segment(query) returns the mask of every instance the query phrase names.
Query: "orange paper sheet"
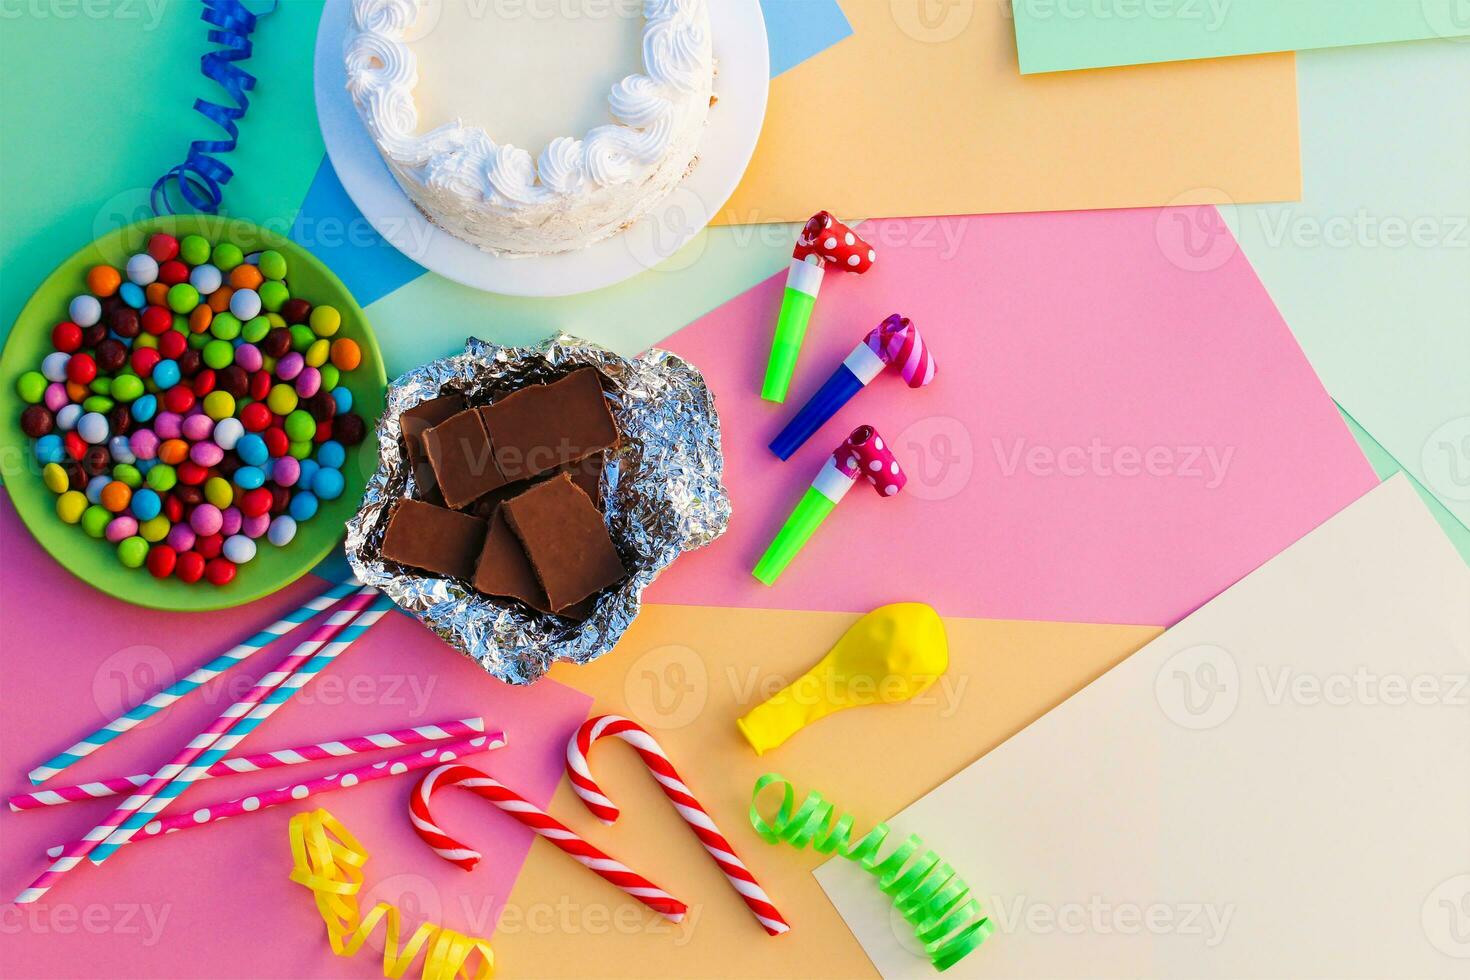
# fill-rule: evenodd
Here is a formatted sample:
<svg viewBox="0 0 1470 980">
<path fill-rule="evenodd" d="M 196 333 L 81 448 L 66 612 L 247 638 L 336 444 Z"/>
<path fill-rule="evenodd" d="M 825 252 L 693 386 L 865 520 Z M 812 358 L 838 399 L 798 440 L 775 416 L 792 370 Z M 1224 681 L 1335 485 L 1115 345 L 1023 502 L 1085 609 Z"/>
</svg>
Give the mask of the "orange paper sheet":
<svg viewBox="0 0 1470 980">
<path fill-rule="evenodd" d="M 847 0 L 842 5 L 855 34 L 773 81 L 763 133 L 747 175 L 718 218 L 718 224 L 800 221 L 822 207 L 848 217 L 941 215 L 1296 200 L 1301 188 L 1294 54 L 1289 53 L 1023 77 L 1019 71 L 1010 4 L 1004 0 L 933 3 L 928 0 Z"/>
<path fill-rule="evenodd" d="M 820 856 L 760 842 L 745 819 L 752 785 L 759 773 L 776 770 L 839 801 L 844 810 L 877 820 L 916 799 L 1074 693 L 1162 632 L 1156 628 L 947 618 L 952 667 L 928 692 L 908 704 L 848 710 L 808 728 L 762 758 L 755 755 L 735 729 L 734 719 L 810 668 L 858 617 L 853 614 L 648 605 L 616 650 L 586 667 L 555 666 L 550 676 L 595 697 L 594 713 L 624 713 L 645 725 L 657 738 L 696 794 L 794 928 L 787 936 L 767 937 L 652 781 L 631 748 L 608 739 L 590 754 L 591 770 L 624 814 L 612 828 L 597 823 L 563 781 L 550 809 L 558 818 L 690 904 L 690 914 L 678 927 L 656 917 L 540 840 L 534 844 L 493 937 L 498 964 L 508 975 L 532 970 L 538 977 L 678 977 L 851 978 L 873 976 L 872 967 L 811 875 Z"/>
</svg>

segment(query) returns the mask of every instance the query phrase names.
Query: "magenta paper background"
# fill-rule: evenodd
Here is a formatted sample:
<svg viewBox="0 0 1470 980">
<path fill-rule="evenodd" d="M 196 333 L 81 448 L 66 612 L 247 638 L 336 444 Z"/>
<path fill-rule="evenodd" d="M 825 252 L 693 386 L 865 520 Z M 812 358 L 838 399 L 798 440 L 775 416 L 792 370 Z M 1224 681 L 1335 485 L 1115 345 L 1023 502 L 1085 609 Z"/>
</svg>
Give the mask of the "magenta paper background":
<svg viewBox="0 0 1470 980">
<path fill-rule="evenodd" d="M 410 829 L 405 801 L 418 775 L 407 775 L 126 847 L 101 868 L 80 866 L 41 903 L 21 909 L 7 902 L 43 868 L 42 850 L 83 833 L 111 809 L 106 800 L 22 813 L 0 812 L 0 972 L 15 977 L 302 977 L 380 977 L 381 946 L 372 942 L 353 960 L 332 957 L 309 891 L 288 881 L 291 863 L 286 827 L 291 814 L 319 804 L 338 816 L 368 849 L 364 910 L 380 898 L 402 906 L 412 924 L 426 917 L 463 931 L 492 930 L 533 836 L 470 794 L 444 793 L 435 805 L 446 826 L 487 855 L 477 870 L 468 873 L 435 857 Z M 323 582 L 313 577 L 242 609 L 217 613 L 169 614 L 132 607 L 95 592 L 69 575 L 31 540 L 6 499 L 0 502 L 0 612 L 6 657 L 0 676 L 0 785 L 6 796 L 30 788 L 23 773 L 94 728 L 320 591 Z M 550 681 L 515 689 L 493 680 L 406 615 L 387 616 L 244 744 L 242 751 L 269 749 L 479 714 L 508 733 L 508 747 L 469 759 L 544 806 L 561 778 L 565 741 L 586 716 L 590 698 Z M 63 783 L 148 770 L 217 716 L 233 699 L 217 680 L 56 778 Z M 181 803 L 218 801 L 353 765 L 327 761 L 276 771 L 216 779 L 190 789 Z M 236 669 L 252 679 L 286 655 L 294 642 L 288 638 Z"/>
<path fill-rule="evenodd" d="M 699 365 L 718 397 L 734 516 L 729 534 L 709 548 L 685 556 L 648 594 L 657 602 L 858 611 L 901 599 L 926 600 L 946 615 L 1160 625 L 1173 623 L 1374 486 L 1376 478 L 1240 249 L 1188 250 L 1180 231 L 1214 218 L 1207 208 L 871 220 L 860 231 L 879 251 L 879 261 L 865 277 L 829 273 L 820 295 L 789 401 L 778 407 L 756 397 L 786 274 L 775 276 L 676 334 L 664 345 Z M 886 435 L 912 478 L 904 494 L 888 500 L 857 487 L 772 589 L 759 585 L 748 572 L 831 449 L 856 425 L 867 422 Z M 765 446 L 867 331 L 893 311 L 912 317 L 935 352 L 939 376 L 929 388 L 911 391 L 896 376 L 878 378 L 787 463 L 780 463 Z M 1154 475 L 1142 470 L 1152 452 Z"/>
</svg>

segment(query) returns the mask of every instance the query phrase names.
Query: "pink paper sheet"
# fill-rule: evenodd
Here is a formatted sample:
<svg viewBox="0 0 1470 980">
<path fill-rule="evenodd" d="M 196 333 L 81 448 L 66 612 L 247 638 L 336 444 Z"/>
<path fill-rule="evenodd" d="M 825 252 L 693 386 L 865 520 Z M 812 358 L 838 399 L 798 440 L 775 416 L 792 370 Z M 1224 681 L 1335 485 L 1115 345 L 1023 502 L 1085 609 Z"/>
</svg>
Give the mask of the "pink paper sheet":
<svg viewBox="0 0 1470 980">
<path fill-rule="evenodd" d="M 363 911 L 380 899 L 400 905 L 413 925 L 425 917 L 463 931 L 490 935 L 533 836 L 469 793 L 436 800 L 436 815 L 486 855 L 479 868 L 468 873 L 435 857 L 410 829 L 405 801 L 417 777 L 409 774 L 124 848 L 104 868 L 80 867 L 39 905 L 16 908 L 8 901 L 43 868 L 43 848 L 81 835 L 111 809 L 102 801 L 22 813 L 0 812 L 0 975 L 19 977 L 364 977 L 381 975 L 381 943 L 373 941 L 352 960 L 332 956 L 309 891 L 288 881 L 291 864 L 286 827 L 291 814 L 319 804 L 338 816 L 369 850 Z M 7 795 L 29 788 L 24 772 L 165 684 L 322 590 L 314 577 L 233 612 L 170 615 L 129 606 L 89 589 L 58 566 L 30 539 L 6 498 L 0 504 L 0 615 L 6 660 L 0 676 L 0 786 Z M 470 759 L 544 806 L 560 781 L 565 741 L 585 717 L 591 698 L 551 681 L 516 689 L 493 680 L 406 615 L 388 616 L 275 716 L 243 747 L 266 749 L 475 715 L 507 731 L 508 747 Z M 234 699 L 218 680 L 58 777 L 61 782 L 147 770 L 207 724 Z M 335 772 L 342 765 L 330 761 L 212 781 L 190 789 L 181 803 L 221 800 L 291 782 L 293 775 Z M 237 669 L 252 679 L 288 653 L 288 638 Z"/>
<path fill-rule="evenodd" d="M 926 600 L 946 614 L 975 617 L 1170 625 L 1374 486 L 1375 477 L 1241 250 L 1223 248 L 1228 233 L 1211 207 L 871 221 L 861 231 L 879 250 L 879 261 L 867 276 L 827 275 L 787 405 L 775 406 L 756 397 L 786 274 L 773 277 L 676 334 L 664 345 L 700 366 L 718 398 L 734 515 L 729 533 L 711 547 L 682 557 L 648 594 L 657 602 L 855 611 L 902 599 Z M 857 487 L 772 589 L 758 584 L 748 572 L 833 446 L 860 423 L 872 423 L 888 438 L 911 477 L 907 490 L 889 500 Z M 765 446 L 867 331 L 893 311 L 912 317 L 935 352 L 939 376 L 929 388 L 911 391 L 894 375 L 876 379 L 786 464 Z"/>
</svg>

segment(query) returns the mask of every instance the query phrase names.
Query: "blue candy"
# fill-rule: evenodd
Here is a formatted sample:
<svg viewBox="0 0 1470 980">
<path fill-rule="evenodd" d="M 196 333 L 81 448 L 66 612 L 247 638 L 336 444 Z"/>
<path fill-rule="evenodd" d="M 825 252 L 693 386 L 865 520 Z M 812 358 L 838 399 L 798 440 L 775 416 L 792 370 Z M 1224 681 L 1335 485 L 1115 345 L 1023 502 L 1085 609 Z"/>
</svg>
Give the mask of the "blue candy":
<svg viewBox="0 0 1470 980">
<path fill-rule="evenodd" d="M 305 488 L 310 487 L 315 476 L 321 467 L 314 459 L 308 458 L 300 461 L 299 466 L 299 475 L 295 485 Z"/>
<path fill-rule="evenodd" d="M 157 397 L 152 394 L 146 394 L 136 399 L 131 403 L 130 412 L 133 420 L 139 422 L 151 421 L 157 410 Z"/>
<path fill-rule="evenodd" d="M 166 390 L 179 383 L 181 376 L 180 368 L 176 361 L 169 359 L 160 361 L 153 369 L 151 377 L 160 390 Z"/>
<path fill-rule="evenodd" d="M 263 470 L 257 466 L 247 465 L 238 469 L 233 476 L 234 482 L 241 488 L 247 490 L 259 488 L 264 484 L 266 476 Z"/>
<path fill-rule="evenodd" d="M 161 499 L 157 492 L 150 488 L 145 487 L 134 491 L 130 504 L 131 513 L 140 521 L 150 520 L 158 515 L 161 511 Z"/>
<path fill-rule="evenodd" d="M 317 497 L 313 493 L 304 491 L 296 494 L 292 497 L 289 506 L 289 512 L 291 517 L 298 522 L 307 521 L 315 515 L 319 506 Z"/>
<path fill-rule="evenodd" d="M 346 453 L 345 448 L 340 442 L 333 440 L 328 440 L 319 445 L 314 458 L 322 467 L 336 470 L 341 469 L 345 462 Z"/>
<path fill-rule="evenodd" d="M 65 451 L 61 436 L 53 433 L 41 437 L 35 441 L 35 452 L 38 462 L 43 465 L 50 463 L 60 463 L 65 456 Z"/>
<path fill-rule="evenodd" d="M 108 442 L 108 450 L 113 461 L 117 463 L 134 464 L 137 460 L 131 449 L 129 438 L 123 435 L 117 435 L 110 438 Z"/>
<path fill-rule="evenodd" d="M 254 433 L 248 433 L 239 439 L 235 447 L 235 451 L 242 461 L 251 466 L 262 466 L 269 458 L 269 451 L 262 437 Z"/>
<path fill-rule="evenodd" d="M 90 503 L 95 504 L 100 503 L 100 498 L 102 490 L 112 482 L 111 478 L 106 475 L 98 475 L 91 478 L 88 483 L 85 490 L 85 494 Z"/>
<path fill-rule="evenodd" d="M 353 403 L 352 393 L 347 388 L 340 385 L 331 391 L 331 395 L 336 405 L 337 413 L 340 414 L 350 411 Z"/>
<path fill-rule="evenodd" d="M 141 309 L 146 303 L 145 294 L 143 288 L 128 280 L 120 286 L 118 293 L 123 302 L 135 309 Z"/>
<path fill-rule="evenodd" d="M 341 496 L 344 491 L 345 483 L 342 473 L 336 469 L 322 468 L 314 475 L 311 486 L 313 493 L 322 500 L 333 500 Z"/>
</svg>

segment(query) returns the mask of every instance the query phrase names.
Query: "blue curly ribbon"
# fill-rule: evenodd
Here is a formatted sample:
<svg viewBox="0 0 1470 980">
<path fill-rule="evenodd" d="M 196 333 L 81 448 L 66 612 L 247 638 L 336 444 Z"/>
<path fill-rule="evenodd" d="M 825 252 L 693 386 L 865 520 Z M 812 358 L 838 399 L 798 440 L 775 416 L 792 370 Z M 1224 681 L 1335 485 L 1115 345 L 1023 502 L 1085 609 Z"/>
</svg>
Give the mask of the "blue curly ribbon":
<svg viewBox="0 0 1470 980">
<path fill-rule="evenodd" d="M 275 11 L 278 0 L 272 0 L 271 7 L 258 15 L 249 10 L 241 0 L 202 0 L 204 7 L 201 18 L 215 28 L 208 32 L 208 41 L 221 49 L 208 52 L 201 57 L 201 71 L 205 77 L 217 83 L 235 104 L 225 105 L 196 98 L 193 109 L 225 131 L 228 139 L 198 140 L 191 142 L 186 159 L 162 175 L 151 188 L 150 200 L 154 214 L 175 213 L 168 189 L 176 184 L 183 201 L 197 211 L 215 215 L 221 206 L 223 187 L 233 176 L 233 170 L 216 156 L 231 152 L 239 142 L 237 122 L 245 115 L 249 104 L 247 93 L 254 88 L 257 78 L 237 65 L 252 55 L 252 44 L 249 38 L 261 18 Z"/>
</svg>

